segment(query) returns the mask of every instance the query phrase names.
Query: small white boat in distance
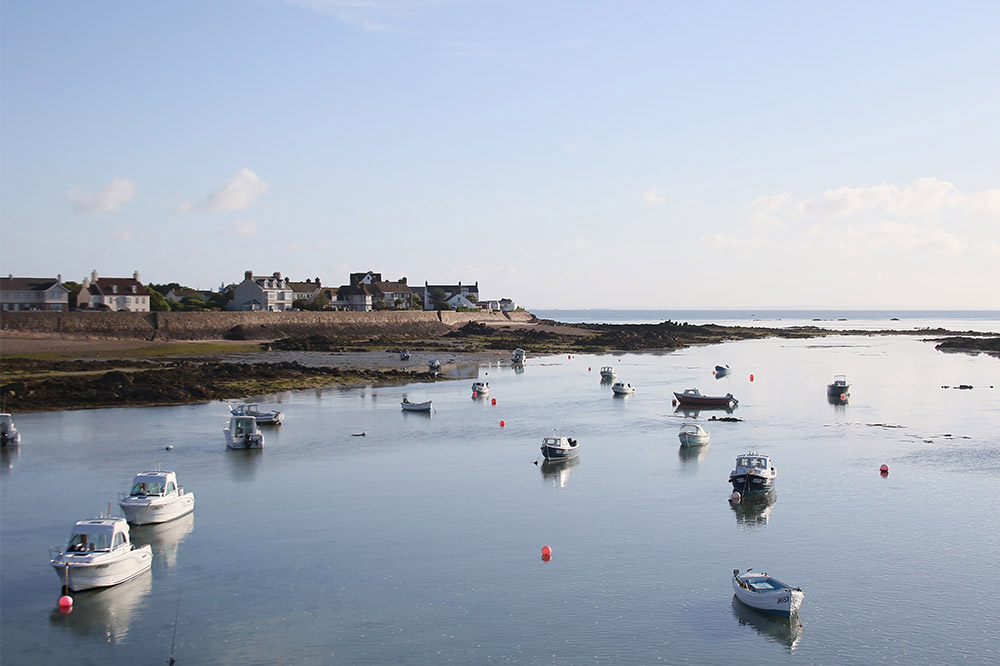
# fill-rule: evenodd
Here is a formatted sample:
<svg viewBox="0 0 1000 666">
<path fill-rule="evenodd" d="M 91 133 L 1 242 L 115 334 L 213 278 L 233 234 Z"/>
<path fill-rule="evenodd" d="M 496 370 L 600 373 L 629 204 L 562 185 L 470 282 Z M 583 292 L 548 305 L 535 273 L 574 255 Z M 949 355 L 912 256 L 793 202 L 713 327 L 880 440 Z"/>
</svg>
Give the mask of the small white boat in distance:
<svg viewBox="0 0 1000 666">
<path fill-rule="evenodd" d="M 708 445 L 710 441 L 710 433 L 706 431 L 698 424 L 686 423 L 680 427 L 678 434 L 681 446 L 697 446 Z"/>
<path fill-rule="evenodd" d="M 13 424 L 12 415 L 8 413 L 0 413 L 0 445 L 5 446 L 18 446 L 20 443 L 20 434 Z"/>
<path fill-rule="evenodd" d="M 472 393 L 473 397 L 484 397 L 488 395 L 489 391 L 489 386 L 488 382 L 475 381 L 472 385 Z"/>
<path fill-rule="evenodd" d="M 577 456 L 579 451 L 580 446 L 577 440 L 565 436 L 561 437 L 555 436 L 543 438 L 541 448 L 542 454 L 546 460 L 555 461 L 568 459 Z"/>
<path fill-rule="evenodd" d="M 399 355 L 400 360 L 404 361 L 409 360 L 410 356 L 410 354 L 407 349 L 404 349 L 400 350 Z"/>
<path fill-rule="evenodd" d="M 401 407 L 403 411 L 426 412 L 430 412 L 433 407 L 433 402 L 429 400 L 424 402 L 415 403 L 410 401 L 406 398 L 404 398 L 401 403 Z"/>
<path fill-rule="evenodd" d="M 246 403 L 248 404 L 230 405 L 229 407 L 231 414 L 239 416 L 251 416 L 255 418 L 258 425 L 280 425 L 284 418 L 284 414 L 277 410 L 264 411 L 260 410 L 259 405 L 255 403 Z"/>
<path fill-rule="evenodd" d="M 428 367 L 430 372 L 436 372 L 441 370 L 441 363 L 436 359 L 428 362 Z"/>
<path fill-rule="evenodd" d="M 600 369 L 600 375 L 602 380 L 613 380 L 616 375 L 615 369 L 611 366 L 605 366 Z"/>
<path fill-rule="evenodd" d="M 234 414 L 224 429 L 227 447 L 231 449 L 261 449 L 264 445 L 264 437 L 260 430 L 254 417 L 250 416 L 238 416 Z"/>
<path fill-rule="evenodd" d="M 179 518 L 193 511 L 195 502 L 193 493 L 188 493 L 178 485 L 175 471 L 145 471 L 136 475 L 130 492 L 121 494 L 119 504 L 128 522 L 135 525 L 162 523 Z"/>
<path fill-rule="evenodd" d="M 850 385 L 846 376 L 847 375 L 835 375 L 833 383 L 829 384 L 827 387 L 827 391 L 828 395 L 835 396 L 848 395 L 850 390 Z"/>
<path fill-rule="evenodd" d="M 50 549 L 50 562 L 61 581 L 74 592 L 101 587 L 113 586 L 131 579 L 151 569 L 152 551 L 148 544 L 136 549 L 131 542 L 128 523 L 123 517 L 86 519 L 78 522 L 74 526 L 68 546 L 64 549 L 58 546 Z"/>
<path fill-rule="evenodd" d="M 629 395 L 634 394 L 635 388 L 630 383 L 618 381 L 612 385 L 612 390 L 615 394 L 620 395 Z"/>
<path fill-rule="evenodd" d="M 511 356 L 511 360 L 512 364 L 523 364 L 526 357 L 526 353 L 524 349 L 518 348 L 512 352 Z"/>
<path fill-rule="evenodd" d="M 798 611 L 805 595 L 799 587 L 794 588 L 770 576 L 766 573 L 754 573 L 751 568 L 741 575 L 738 569 L 733 569 L 733 586 L 736 597 L 746 605 L 763 612 L 785 617 L 789 617 Z"/>
</svg>

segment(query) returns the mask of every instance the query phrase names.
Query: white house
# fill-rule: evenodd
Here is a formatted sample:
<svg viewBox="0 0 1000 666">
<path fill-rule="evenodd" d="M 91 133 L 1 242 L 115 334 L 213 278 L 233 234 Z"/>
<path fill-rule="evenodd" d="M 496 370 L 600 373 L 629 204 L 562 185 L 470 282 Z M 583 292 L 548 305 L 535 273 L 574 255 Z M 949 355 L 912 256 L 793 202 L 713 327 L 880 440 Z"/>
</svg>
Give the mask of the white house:
<svg viewBox="0 0 1000 666">
<path fill-rule="evenodd" d="M 105 307 L 113 311 L 150 312 L 149 292 L 141 283 L 139 279 L 139 272 L 135 271 L 132 278 L 101 278 L 94 269 L 89 278 L 84 278 L 81 290 L 78 296 L 78 305 L 92 308 Z"/>
<path fill-rule="evenodd" d="M 294 298 L 294 293 L 287 278 L 283 278 L 280 272 L 276 272 L 269 276 L 256 276 L 250 271 L 246 271 L 244 280 L 235 287 L 232 299 L 226 307 L 230 310 L 250 310 L 283 311 L 291 309 Z"/>
<path fill-rule="evenodd" d="M 463 307 L 475 308 L 479 298 L 478 281 L 471 285 L 464 285 L 460 282 L 456 285 L 429 285 L 426 281 L 423 293 L 424 299 L 423 306 L 424 310 L 435 310 L 435 304 L 432 293 L 438 290 L 444 293 L 444 300 L 450 308 Z"/>
<path fill-rule="evenodd" d="M 51 278 L 30 278 L 9 276 L 0 279 L 0 307 L 3 311 L 22 310 L 41 310 L 68 311 L 68 296 L 71 291 L 62 284 L 61 275 Z"/>
</svg>

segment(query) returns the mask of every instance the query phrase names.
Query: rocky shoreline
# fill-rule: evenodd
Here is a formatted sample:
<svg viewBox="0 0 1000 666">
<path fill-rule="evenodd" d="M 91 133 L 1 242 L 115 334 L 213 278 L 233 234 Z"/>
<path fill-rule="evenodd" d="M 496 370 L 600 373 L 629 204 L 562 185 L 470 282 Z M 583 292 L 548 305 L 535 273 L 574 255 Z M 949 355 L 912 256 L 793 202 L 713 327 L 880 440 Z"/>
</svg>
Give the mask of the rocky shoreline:
<svg viewBox="0 0 1000 666">
<path fill-rule="evenodd" d="M 142 342 L 58 336 L 34 337 L 3 331 L 0 361 L 3 379 L 0 388 L 4 411 L 22 412 L 104 407 L 188 404 L 216 400 L 237 400 L 254 395 L 339 384 L 428 382 L 451 379 L 447 373 L 428 372 L 426 363 L 433 358 L 450 365 L 509 362 L 511 349 L 522 348 L 532 357 L 556 354 L 655 351 L 668 351 L 699 344 L 772 337 L 803 338 L 850 334 L 873 335 L 871 331 L 834 331 L 811 326 L 782 329 L 696 325 L 667 321 L 657 324 L 616 325 L 606 324 L 565 324 L 534 319 L 531 323 L 491 325 L 471 320 L 436 337 L 420 339 L 384 335 L 384 329 L 374 335 L 326 336 L 316 334 L 276 338 L 237 346 L 231 343 L 202 346 L 150 341 Z M 998 339 L 953 334 L 938 349 L 998 349 Z M 412 354 L 408 362 L 401 362 L 398 352 L 405 347 Z M 921 335 L 950 333 L 921 331 Z"/>
</svg>

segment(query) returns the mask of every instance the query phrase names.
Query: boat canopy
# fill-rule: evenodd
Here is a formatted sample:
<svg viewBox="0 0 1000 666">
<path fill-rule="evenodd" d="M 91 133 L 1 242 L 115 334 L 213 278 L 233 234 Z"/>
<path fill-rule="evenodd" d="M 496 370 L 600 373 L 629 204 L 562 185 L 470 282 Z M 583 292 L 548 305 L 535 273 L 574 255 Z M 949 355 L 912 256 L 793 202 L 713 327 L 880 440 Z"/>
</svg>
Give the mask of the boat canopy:
<svg viewBox="0 0 1000 666">
<path fill-rule="evenodd" d="M 129 543 L 127 524 L 124 518 L 105 518 L 101 519 L 92 519 L 80 521 L 75 524 L 68 546 L 67 551 L 107 551 Z"/>
<path fill-rule="evenodd" d="M 254 417 L 242 416 L 234 416 L 231 421 L 231 429 L 233 437 L 236 438 L 244 436 L 248 434 L 256 434 L 256 420 Z"/>
<path fill-rule="evenodd" d="M 146 496 L 150 495 L 161 496 L 177 490 L 177 485 L 175 473 L 163 471 L 147 471 L 136 475 L 130 492 L 130 496 Z"/>
<path fill-rule="evenodd" d="M 12 430 L 12 415 L 7 413 L 2 413 L 0 416 L 0 431 L 9 432 Z"/>
<path fill-rule="evenodd" d="M 752 468 L 760 468 L 765 469 L 769 467 L 769 460 L 768 456 L 750 454 L 746 454 L 737 458 L 737 467 Z"/>
</svg>

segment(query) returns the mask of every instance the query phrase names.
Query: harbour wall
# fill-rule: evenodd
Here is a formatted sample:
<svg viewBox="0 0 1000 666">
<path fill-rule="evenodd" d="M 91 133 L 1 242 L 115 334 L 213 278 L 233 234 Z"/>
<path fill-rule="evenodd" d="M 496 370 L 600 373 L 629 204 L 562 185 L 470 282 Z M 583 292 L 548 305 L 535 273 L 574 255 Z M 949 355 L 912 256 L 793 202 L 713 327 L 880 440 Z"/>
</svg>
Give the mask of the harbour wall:
<svg viewBox="0 0 1000 666">
<path fill-rule="evenodd" d="M 75 312 L 7 311 L 0 314 L 0 330 L 88 338 L 167 340 L 191 340 L 234 339 L 263 340 L 312 335 L 358 338 L 386 337 L 397 339 L 416 339 L 436 337 L 471 322 L 493 325 L 533 322 L 534 316 L 527 312 L 381 311 L 362 312 L 346 311 L 314 312 L 242 312 Z"/>
</svg>

